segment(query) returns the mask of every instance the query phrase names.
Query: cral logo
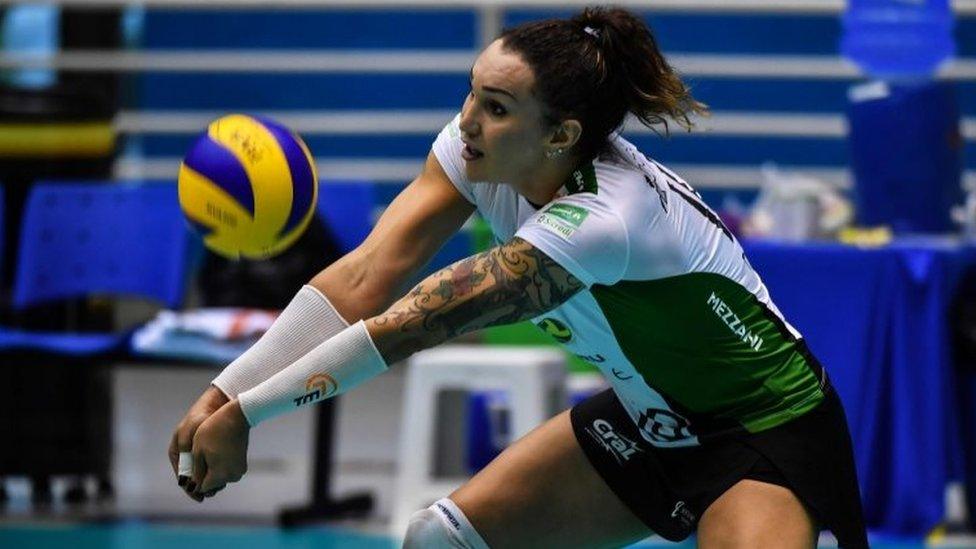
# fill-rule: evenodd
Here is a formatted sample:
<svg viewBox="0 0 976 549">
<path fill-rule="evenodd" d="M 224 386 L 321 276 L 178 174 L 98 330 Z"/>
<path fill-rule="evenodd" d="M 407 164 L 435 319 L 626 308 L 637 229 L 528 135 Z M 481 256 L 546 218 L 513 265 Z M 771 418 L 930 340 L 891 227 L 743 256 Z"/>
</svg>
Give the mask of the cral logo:
<svg viewBox="0 0 976 549">
<path fill-rule="evenodd" d="M 299 406 L 332 396 L 338 389 L 338 384 L 333 377 L 327 374 L 316 374 L 309 378 L 306 383 L 306 394 L 293 400 L 296 406 Z"/>
<path fill-rule="evenodd" d="M 615 432 L 614 427 L 607 421 L 602 419 L 598 419 L 593 422 L 592 427 L 586 430 L 620 463 L 627 461 L 636 453 L 641 451 L 638 445 L 634 442 Z"/>
</svg>

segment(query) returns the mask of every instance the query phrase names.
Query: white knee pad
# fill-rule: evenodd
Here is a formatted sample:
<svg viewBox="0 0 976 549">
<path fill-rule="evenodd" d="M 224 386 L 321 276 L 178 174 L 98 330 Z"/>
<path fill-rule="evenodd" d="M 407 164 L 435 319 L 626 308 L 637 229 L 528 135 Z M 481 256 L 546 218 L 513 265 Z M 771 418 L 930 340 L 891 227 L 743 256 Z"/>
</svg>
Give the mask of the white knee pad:
<svg viewBox="0 0 976 549">
<path fill-rule="evenodd" d="M 443 498 L 426 509 L 419 511 L 411 516 L 402 549 L 489 549 L 488 546 L 454 502 L 447 498 Z"/>
</svg>

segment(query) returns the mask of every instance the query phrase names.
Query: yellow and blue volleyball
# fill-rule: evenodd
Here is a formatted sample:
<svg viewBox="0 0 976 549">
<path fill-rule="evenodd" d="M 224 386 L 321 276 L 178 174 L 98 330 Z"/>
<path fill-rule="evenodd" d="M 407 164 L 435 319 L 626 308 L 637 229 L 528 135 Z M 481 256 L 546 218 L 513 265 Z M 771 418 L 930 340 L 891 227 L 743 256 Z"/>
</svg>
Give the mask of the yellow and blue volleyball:
<svg viewBox="0 0 976 549">
<path fill-rule="evenodd" d="M 178 179 L 180 205 L 188 221 L 202 233 L 205 247 L 227 258 L 263 259 L 273 256 L 285 250 L 301 236 L 314 215 L 318 192 L 317 176 L 313 159 L 306 145 L 298 135 L 279 123 L 265 117 L 231 114 L 212 121 L 205 133 L 196 140 L 181 164 Z"/>
</svg>

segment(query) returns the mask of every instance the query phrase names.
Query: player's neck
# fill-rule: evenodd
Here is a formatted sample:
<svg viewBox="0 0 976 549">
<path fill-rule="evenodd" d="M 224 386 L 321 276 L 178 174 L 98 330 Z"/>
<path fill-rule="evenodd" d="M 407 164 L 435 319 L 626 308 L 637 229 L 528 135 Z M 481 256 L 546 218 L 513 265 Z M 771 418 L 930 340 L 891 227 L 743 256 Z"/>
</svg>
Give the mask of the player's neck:
<svg viewBox="0 0 976 549">
<path fill-rule="evenodd" d="M 575 159 L 567 158 L 558 162 L 546 162 L 539 166 L 539 169 L 512 185 L 516 190 L 520 194 L 533 204 L 544 205 L 552 201 L 563 186 L 567 179 L 575 168 L 576 164 Z"/>
</svg>

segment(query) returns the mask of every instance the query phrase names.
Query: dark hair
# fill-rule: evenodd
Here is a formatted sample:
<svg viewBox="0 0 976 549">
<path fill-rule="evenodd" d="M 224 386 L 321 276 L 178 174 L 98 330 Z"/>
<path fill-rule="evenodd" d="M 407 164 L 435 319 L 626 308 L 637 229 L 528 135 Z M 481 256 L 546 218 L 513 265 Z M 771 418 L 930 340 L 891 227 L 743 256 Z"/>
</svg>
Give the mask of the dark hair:
<svg viewBox="0 0 976 549">
<path fill-rule="evenodd" d="M 501 35 L 504 48 L 520 55 L 535 74 L 535 95 L 544 103 L 546 123 L 555 124 L 570 117 L 579 120 L 584 130 L 574 152 L 580 159 L 589 160 L 606 150 L 609 135 L 620 127 L 628 111 L 650 128 L 663 123 L 665 135 L 669 133 L 668 118 L 689 131 L 693 125 L 689 118 L 689 113 L 708 114 L 707 106 L 695 100 L 687 87 L 662 55 L 650 30 L 643 21 L 628 11 L 618 8 L 588 7 L 570 19 L 555 19 L 526 23 L 504 31 Z"/>
</svg>

